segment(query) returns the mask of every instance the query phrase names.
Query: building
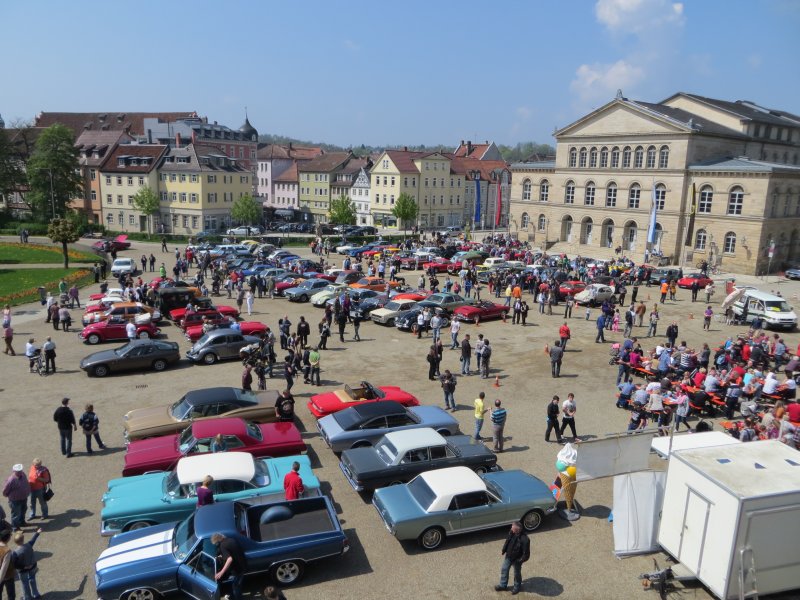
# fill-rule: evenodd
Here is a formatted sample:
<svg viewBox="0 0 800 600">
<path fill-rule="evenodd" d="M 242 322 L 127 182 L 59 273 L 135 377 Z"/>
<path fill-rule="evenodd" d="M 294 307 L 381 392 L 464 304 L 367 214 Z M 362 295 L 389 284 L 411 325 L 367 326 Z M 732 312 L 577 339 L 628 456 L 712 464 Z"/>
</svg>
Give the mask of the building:
<svg viewBox="0 0 800 600">
<path fill-rule="evenodd" d="M 372 165 L 372 161 L 368 158 L 354 157 L 335 174 L 331 186 L 331 198 L 335 199 L 343 196 L 349 199 L 354 203 L 356 210 L 356 224 L 367 224 L 369 212 L 369 179 L 367 172 Z M 354 186 L 358 181 L 359 187 Z"/>
<path fill-rule="evenodd" d="M 4 128 L 15 159 L 22 170 L 26 168 L 27 162 L 35 148 L 36 141 L 44 129 L 37 127 L 25 127 L 21 128 Z M 0 191 L 0 208 L 8 211 L 17 218 L 21 220 L 31 217 L 32 209 L 26 197 L 29 190 L 27 182 L 10 191 Z"/>
<path fill-rule="evenodd" d="M 487 141 L 483 144 L 474 144 L 470 141 L 461 140 L 459 146 L 454 150 L 453 154 L 455 157 L 466 158 L 481 160 L 502 161 L 503 159 L 501 152 L 494 142 Z"/>
<path fill-rule="evenodd" d="M 324 152 L 321 148 L 317 147 L 296 146 L 291 143 L 287 146 L 275 144 L 261 144 L 257 152 L 256 189 L 256 195 L 262 202 L 265 209 L 272 209 L 273 215 L 292 219 L 299 207 L 298 180 L 298 163 L 321 156 Z"/>
<path fill-rule="evenodd" d="M 130 143 L 133 138 L 121 130 L 84 130 L 74 143 L 79 152 L 79 161 L 83 184 L 82 196 L 72 200 L 71 207 L 83 215 L 90 224 L 101 225 L 105 222 L 102 217 L 103 205 L 103 195 L 101 186 L 103 179 L 100 175 L 100 170 L 110 154 L 114 152 L 120 143 Z"/>
<path fill-rule="evenodd" d="M 405 148 L 401 150 L 386 150 L 378 158 L 370 171 L 370 182 L 371 198 L 370 209 L 372 224 L 379 227 L 397 226 L 397 220 L 391 212 L 397 198 L 402 194 L 407 194 L 415 200 L 419 208 L 417 224 L 423 223 L 420 189 L 420 176 L 415 160 L 429 153 L 409 151 Z M 429 216 L 426 212 L 424 222 L 427 226 Z"/>
<path fill-rule="evenodd" d="M 76 140 L 85 131 L 121 131 L 133 136 L 141 136 L 145 134 L 145 119 L 155 119 L 165 122 L 172 122 L 187 118 L 197 118 L 197 113 L 193 111 L 183 112 L 136 112 L 132 113 L 118 112 L 82 112 L 78 113 L 64 112 L 40 112 L 35 118 L 34 126 L 45 128 L 57 123 L 65 126 L 72 130 Z"/>
<path fill-rule="evenodd" d="M 328 223 L 331 194 L 331 184 L 335 181 L 337 173 L 346 167 L 349 162 L 354 158 L 352 152 L 331 152 L 307 161 L 303 161 L 298 165 L 299 187 L 299 208 L 306 213 L 303 219 L 310 219 L 317 223 Z"/>
<path fill-rule="evenodd" d="M 511 233 L 544 248 L 587 256 L 608 256 L 618 247 L 641 262 L 647 250 L 662 254 L 672 263 L 694 264 L 704 259 L 726 271 L 759 274 L 800 258 L 800 117 L 784 111 L 765 108 L 748 101 L 723 101 L 680 92 L 658 103 L 628 100 L 620 92 L 614 100 L 556 132 L 556 160 L 512 164 Z M 653 204 L 657 210 L 651 244 L 647 240 Z"/>
<path fill-rule="evenodd" d="M 361 225 L 369 225 L 372 221 L 370 215 L 370 178 L 369 169 L 372 165 L 371 160 L 365 166 L 361 167 L 350 189 L 350 196 L 355 205 L 356 213 L 356 224 Z"/>
</svg>

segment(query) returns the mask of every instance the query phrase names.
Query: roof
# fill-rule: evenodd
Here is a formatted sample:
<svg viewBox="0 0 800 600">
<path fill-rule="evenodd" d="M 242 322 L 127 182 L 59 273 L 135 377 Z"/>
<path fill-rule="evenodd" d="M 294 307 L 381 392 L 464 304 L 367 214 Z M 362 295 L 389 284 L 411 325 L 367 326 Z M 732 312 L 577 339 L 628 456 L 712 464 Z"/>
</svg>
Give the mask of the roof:
<svg viewBox="0 0 800 600">
<path fill-rule="evenodd" d="M 479 160 L 493 144 L 489 142 L 482 144 L 474 144 L 462 141 L 453 153 L 454 156 L 461 157 L 471 157 Z"/>
<path fill-rule="evenodd" d="M 289 168 L 284 171 L 279 175 L 273 178 L 273 182 L 280 182 L 297 183 L 299 179 L 298 174 L 298 165 L 295 161 Z"/>
<path fill-rule="evenodd" d="M 769 440 L 715 447 L 677 451 L 673 453 L 672 457 L 690 466 L 739 498 L 759 497 L 783 493 L 792 493 L 797 494 L 800 489 L 800 452 L 776 440 Z"/>
<path fill-rule="evenodd" d="M 491 181 L 492 171 L 505 169 L 509 166 L 504 161 L 484 160 L 480 160 L 473 158 L 454 157 L 451 162 L 451 172 L 465 175 L 470 180 L 472 180 L 471 171 L 480 170 L 481 179 Z"/>
<path fill-rule="evenodd" d="M 379 402 L 375 402 L 358 405 L 349 408 L 349 410 L 353 410 L 363 418 L 371 418 L 381 416 L 386 416 L 396 414 L 400 412 L 404 412 L 405 408 L 399 403 L 394 401 L 383 401 Z"/>
<path fill-rule="evenodd" d="M 446 439 L 440 434 L 431 428 L 419 428 L 392 432 L 385 435 L 385 437 L 397 450 L 400 455 L 409 450 L 423 447 L 436 446 L 440 446 L 446 443 Z"/>
<path fill-rule="evenodd" d="M 772 173 L 775 172 L 790 173 L 796 175 L 800 175 L 800 167 L 780 163 L 776 163 L 751 159 L 748 157 L 744 156 L 735 158 L 727 157 L 713 159 L 693 164 L 688 167 L 690 171 L 707 171 L 711 170 L 728 171 Z"/>
<path fill-rule="evenodd" d="M 243 434 L 246 432 L 246 421 L 241 418 L 236 418 L 230 417 L 228 418 L 215 418 L 198 420 L 192 423 L 192 433 L 195 438 L 210 438 L 214 437 L 218 434 L 228 435 Z"/>
<path fill-rule="evenodd" d="M 162 163 L 160 168 L 171 172 L 175 171 L 194 172 L 198 171 L 246 173 L 250 172 L 235 159 L 228 156 L 222 149 L 210 144 L 190 144 L 186 146 L 178 147 L 170 146 L 164 158 L 189 157 L 189 163 L 180 163 L 175 161 Z M 212 159 L 216 158 L 224 158 L 222 166 Z M 202 159 L 210 159 L 204 163 Z"/>
<path fill-rule="evenodd" d="M 194 406 L 222 401 L 230 401 L 238 399 L 239 395 L 239 389 L 231 387 L 215 387 L 188 391 L 185 397 L 188 403 Z"/>
<path fill-rule="evenodd" d="M 180 459 L 176 470 L 178 479 L 181 485 L 201 482 L 208 474 L 215 479 L 249 481 L 255 476 L 255 462 L 252 455 L 244 452 L 223 452 L 187 457 Z"/>
<path fill-rule="evenodd" d="M 663 104 L 624 100 L 624 102 L 632 106 L 643 108 L 660 116 L 666 118 L 683 127 L 688 127 L 700 133 L 712 133 L 743 138 L 747 136 L 740 131 L 726 127 L 714 121 L 682 109 L 670 107 Z"/>
<path fill-rule="evenodd" d="M 700 103 L 711 106 L 739 117 L 744 120 L 783 126 L 795 126 L 800 125 L 800 116 L 784 111 L 763 107 L 751 101 L 743 100 L 730 101 L 715 99 L 684 92 L 678 92 L 660 103 L 664 104 L 676 97 L 681 96 L 692 99 Z"/>
<path fill-rule="evenodd" d="M 426 482 L 437 498 L 442 500 L 443 507 L 436 501 L 429 507 L 428 511 L 442 510 L 446 509 L 453 495 L 486 490 L 485 482 L 472 470 L 463 466 L 447 468 L 424 472 L 419 476 Z"/>
<path fill-rule="evenodd" d="M 404 173 L 408 173 L 419 174 L 419 171 L 414 162 L 414 160 L 430 154 L 429 152 L 418 152 L 402 150 L 387 150 L 386 153 L 389 157 L 399 172 Z"/>
<path fill-rule="evenodd" d="M 155 118 L 165 121 L 175 121 L 185 118 L 197 117 L 197 113 L 193 111 L 185 112 L 155 112 L 151 113 L 143 112 L 126 113 L 122 112 L 79 112 L 75 113 L 69 112 L 40 112 L 35 119 L 35 127 L 48 127 L 54 124 L 59 123 L 71 129 L 77 138 L 85 130 L 121 130 L 136 135 L 145 135 L 143 120 L 147 118 Z"/>
<path fill-rule="evenodd" d="M 295 159 L 308 160 L 324 154 L 324 150 L 320 147 L 298 146 L 290 143 L 289 146 L 285 146 L 277 144 L 266 144 L 259 147 L 257 154 L 258 160 L 285 159 Z"/>
<path fill-rule="evenodd" d="M 127 144 L 119 144 L 103 163 L 101 167 L 101 172 L 132 173 L 148 173 L 157 168 L 160 159 L 165 153 L 168 147 L 165 145 L 149 145 Z M 119 160 L 125 158 L 150 158 L 151 160 L 146 165 L 136 164 L 130 164 L 131 160 L 126 160 L 126 165 L 123 167 L 119 166 Z"/>
<path fill-rule="evenodd" d="M 348 152 L 331 152 L 303 162 L 298 167 L 298 171 L 307 172 L 331 172 L 342 166 L 352 157 L 352 153 Z"/>
<path fill-rule="evenodd" d="M 249 121 L 247 114 L 245 121 L 239 130 L 247 139 L 257 138 L 258 134 L 257 130 L 253 127 Z"/>
<path fill-rule="evenodd" d="M 542 161 L 532 161 L 534 162 L 525 161 L 513 163 L 510 165 L 510 169 L 513 170 L 527 169 L 528 170 L 532 169 L 551 170 L 555 169 L 555 160 L 546 160 Z"/>
</svg>

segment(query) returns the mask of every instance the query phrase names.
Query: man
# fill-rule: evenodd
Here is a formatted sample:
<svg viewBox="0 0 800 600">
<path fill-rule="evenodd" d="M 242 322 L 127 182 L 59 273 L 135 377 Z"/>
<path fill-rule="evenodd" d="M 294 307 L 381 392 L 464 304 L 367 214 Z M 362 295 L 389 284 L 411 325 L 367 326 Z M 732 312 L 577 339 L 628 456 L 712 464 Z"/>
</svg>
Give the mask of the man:
<svg viewBox="0 0 800 600">
<path fill-rule="evenodd" d="M 279 421 L 288 421 L 290 422 L 294 420 L 294 409 L 295 401 L 289 389 L 284 389 L 277 397 L 275 405 L 276 417 L 277 415 Z"/>
<path fill-rule="evenodd" d="M 45 373 L 49 373 L 51 368 L 54 374 L 56 370 L 55 360 L 56 356 L 56 344 L 52 340 L 50 336 L 48 336 L 45 342 L 42 346 L 42 350 L 45 360 Z"/>
<path fill-rule="evenodd" d="M 571 338 L 571 331 L 566 321 L 565 321 L 559 329 L 559 334 L 561 345 L 562 352 L 566 350 L 567 341 Z"/>
<path fill-rule="evenodd" d="M 492 411 L 490 417 L 492 422 L 494 451 L 498 453 L 503 452 L 504 437 L 503 436 L 505 423 L 507 418 L 507 410 L 501 406 L 501 400 L 496 399 L 494 403 L 495 407 Z"/>
<path fill-rule="evenodd" d="M 574 298 L 572 293 L 568 293 L 565 299 L 565 307 L 564 318 L 571 318 L 573 306 L 574 306 Z"/>
<path fill-rule="evenodd" d="M 573 441 L 577 440 L 575 424 L 575 420 L 576 406 L 573 393 L 569 393 L 562 406 L 562 419 L 560 433 L 562 437 L 568 426 L 572 432 Z"/>
<path fill-rule="evenodd" d="M 471 358 L 472 348 L 470 341 L 470 335 L 467 333 L 461 343 L 461 375 L 470 375 L 470 362 Z"/>
<path fill-rule="evenodd" d="M 500 584 L 495 587 L 495 591 L 504 591 L 508 589 L 509 570 L 513 567 L 514 573 L 514 584 L 511 590 L 512 595 L 519 594 L 522 585 L 521 568 L 522 564 L 530 559 L 530 542 L 528 537 L 522 530 L 522 525 L 519 521 L 515 521 L 512 526 L 501 552 L 504 558 L 501 568 L 500 580 Z"/>
<path fill-rule="evenodd" d="M 493 350 L 487 337 L 484 341 L 484 345 L 481 354 L 481 360 L 480 377 L 483 379 L 487 379 L 489 376 L 489 372 L 492 353 Z"/>
<path fill-rule="evenodd" d="M 444 375 L 441 376 L 440 380 L 444 395 L 445 410 L 451 410 L 451 412 L 455 412 L 456 408 L 456 404 L 454 398 L 454 393 L 457 383 L 456 379 L 452 374 L 450 370 L 445 370 Z"/>
<path fill-rule="evenodd" d="M 557 340 L 549 350 L 549 354 L 551 362 L 551 373 L 553 378 L 557 378 L 560 377 L 560 372 L 563 356 L 563 350 L 561 347 L 561 341 Z"/>
<path fill-rule="evenodd" d="M 670 326 L 667 327 L 665 334 L 670 344 L 670 346 L 674 348 L 676 344 L 676 341 L 679 335 L 679 330 L 677 322 L 673 321 Z"/>
<path fill-rule="evenodd" d="M 424 311 L 420 311 L 417 316 L 416 326 L 417 334 L 417 338 L 420 340 L 425 329 L 425 318 Z"/>
<path fill-rule="evenodd" d="M 292 470 L 285 475 L 283 484 L 285 492 L 285 496 L 286 500 L 295 500 L 301 497 L 305 491 L 302 479 L 299 474 L 300 466 L 299 462 L 295 461 L 292 464 Z"/>
<path fill-rule="evenodd" d="M 30 484 L 26 475 L 22 464 L 15 464 L 12 468 L 12 474 L 6 481 L 2 491 L 3 495 L 8 499 L 11 515 L 11 523 L 15 530 L 19 530 L 28 523 L 25 522 L 25 515 L 27 508 L 27 502 L 30 495 Z"/>
<path fill-rule="evenodd" d="M 634 320 L 636 315 L 633 305 L 626 311 L 624 316 L 625 320 L 625 324 L 623 334 L 624 337 L 627 338 L 631 335 L 634 324 Z"/>
<path fill-rule="evenodd" d="M 605 317 L 602 312 L 601 312 L 597 318 L 596 323 L 597 331 L 597 335 L 595 341 L 597 343 L 605 343 L 604 333 L 605 323 Z"/>
<path fill-rule="evenodd" d="M 555 431 L 558 443 L 563 443 L 563 440 L 561 436 L 558 418 L 560 411 L 559 404 L 560 398 L 555 394 L 547 407 L 547 427 L 545 435 L 545 441 L 549 443 L 551 431 Z"/>
<path fill-rule="evenodd" d="M 127 338 L 131 341 L 136 338 L 136 325 L 132 321 L 128 321 L 125 327 Z"/>
<path fill-rule="evenodd" d="M 440 316 L 438 314 L 434 314 L 431 318 L 430 325 L 431 325 L 433 338 L 434 343 L 439 340 L 440 336 L 441 329 L 441 325 L 442 321 Z"/>
<path fill-rule="evenodd" d="M 320 363 L 321 357 L 317 347 L 314 347 L 310 352 L 308 357 L 310 365 L 310 381 L 311 385 L 320 386 Z"/>
<path fill-rule="evenodd" d="M 454 350 L 459 347 L 458 336 L 460 329 L 460 321 L 454 319 L 451 324 L 450 329 L 451 338 L 452 342 L 451 349 Z"/>
<path fill-rule="evenodd" d="M 475 429 L 473 437 L 477 441 L 481 441 L 480 431 L 481 431 L 484 421 L 484 414 L 489 411 L 485 406 L 484 402 L 485 396 L 485 392 L 480 392 L 479 397 L 474 400 L 474 407 Z"/>
<path fill-rule="evenodd" d="M 73 411 L 68 407 L 70 399 L 66 397 L 62 399 L 61 406 L 54 411 L 53 419 L 56 423 L 59 431 L 61 448 L 61 454 L 69 458 L 73 456 L 72 449 L 72 435 L 73 431 L 77 431 L 77 426 L 75 417 Z"/>
<path fill-rule="evenodd" d="M 217 572 L 215 576 L 215 581 L 220 581 L 229 571 L 232 577 L 231 588 L 231 600 L 242 600 L 242 586 L 244 575 L 247 569 L 246 557 L 240 545 L 235 539 L 226 537 L 220 533 L 216 533 L 211 536 L 211 542 L 217 547 L 223 562 L 222 566 Z"/>
<path fill-rule="evenodd" d="M 691 288 L 691 300 L 692 302 L 696 302 L 699 289 L 699 282 L 696 278 L 692 281 Z"/>
</svg>

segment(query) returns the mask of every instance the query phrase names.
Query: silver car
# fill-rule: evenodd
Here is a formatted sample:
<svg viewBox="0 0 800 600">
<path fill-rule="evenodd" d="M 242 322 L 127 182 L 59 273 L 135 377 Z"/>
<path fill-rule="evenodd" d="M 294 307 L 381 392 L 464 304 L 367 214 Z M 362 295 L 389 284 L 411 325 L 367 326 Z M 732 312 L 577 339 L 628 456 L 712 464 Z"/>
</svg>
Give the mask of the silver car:
<svg viewBox="0 0 800 600">
<path fill-rule="evenodd" d="M 259 344 L 259 337 L 243 335 L 240 331 L 229 328 L 213 329 L 205 334 L 186 353 L 187 358 L 194 363 L 213 364 L 220 360 L 238 359 L 241 349 L 252 344 Z"/>
</svg>

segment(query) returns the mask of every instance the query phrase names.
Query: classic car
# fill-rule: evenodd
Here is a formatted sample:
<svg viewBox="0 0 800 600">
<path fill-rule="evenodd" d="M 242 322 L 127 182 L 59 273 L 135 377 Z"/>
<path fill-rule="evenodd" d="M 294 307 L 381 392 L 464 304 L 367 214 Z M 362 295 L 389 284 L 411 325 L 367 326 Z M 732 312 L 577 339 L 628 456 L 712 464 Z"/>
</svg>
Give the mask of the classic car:
<svg viewBox="0 0 800 600">
<path fill-rule="evenodd" d="M 159 310 L 145 305 L 138 302 L 116 302 L 104 312 L 99 311 L 84 313 L 82 319 L 83 325 L 104 321 L 110 318 L 117 317 L 138 322 L 143 322 L 149 320 L 158 322 L 161 318 L 161 314 Z"/>
<path fill-rule="evenodd" d="M 169 405 L 133 409 L 124 415 L 125 439 L 129 441 L 173 433 L 183 430 L 187 423 L 195 422 L 220 416 L 242 418 L 261 423 L 276 421 L 273 396 L 268 396 L 269 392 L 265 391 L 251 392 L 232 387 L 215 387 L 191 390 L 178 400 Z"/>
<path fill-rule="evenodd" d="M 258 459 L 245 452 L 222 452 L 181 458 L 174 471 L 163 471 L 111 480 L 102 498 L 101 523 L 101 535 L 108 536 L 157 524 L 179 520 L 189 516 L 197 507 L 196 489 L 207 475 L 214 479 L 210 487 L 214 495 L 214 502 L 238 500 L 255 496 L 268 496 L 274 500 L 282 500 L 285 496 L 283 482 L 285 475 L 291 471 L 293 462 L 299 462 L 306 497 L 319 495 L 320 482 L 314 474 L 308 456 L 300 455 L 280 458 Z"/>
<path fill-rule="evenodd" d="M 582 305 L 594 305 L 601 304 L 606 301 L 613 301 L 614 297 L 614 288 L 608 285 L 599 283 L 592 283 L 574 297 L 576 303 Z"/>
<path fill-rule="evenodd" d="M 134 275 L 137 270 L 137 263 L 131 258 L 118 258 L 113 261 L 110 271 L 111 275 L 116 278 L 123 274 L 128 275 L 126 274 Z"/>
<path fill-rule="evenodd" d="M 125 294 L 125 290 L 121 288 L 109 288 L 103 293 L 96 293 L 88 295 L 89 302 L 87 302 L 87 306 L 89 306 L 94 302 L 100 301 L 105 299 L 109 300 L 113 298 L 115 302 L 117 298 L 122 298 L 127 299 L 127 295 Z"/>
<path fill-rule="evenodd" d="M 78 334 L 83 341 L 93 345 L 97 344 L 101 342 L 127 340 L 128 338 L 126 327 L 129 321 L 115 317 L 111 319 L 88 325 Z M 135 324 L 137 339 L 142 339 L 157 338 L 161 332 L 152 322 Z"/>
<path fill-rule="evenodd" d="M 424 309 L 417 303 L 416 307 L 401 313 L 395 317 L 395 327 L 401 330 L 414 330 L 416 326 L 419 313 Z M 435 314 L 438 314 L 441 320 L 443 328 L 449 326 L 450 322 L 450 317 L 446 310 L 437 307 L 433 309 Z"/>
<path fill-rule="evenodd" d="M 372 502 L 389 532 L 399 540 L 417 540 L 425 550 L 432 550 L 440 546 L 447 536 L 503 526 L 519 520 L 526 531 L 533 531 L 539 527 L 545 515 L 553 513 L 556 509 L 556 500 L 546 484 L 532 475 L 520 470 L 499 471 L 479 475 L 467 467 L 459 466 L 422 473 L 406 484 L 382 488 L 375 491 Z"/>
<path fill-rule="evenodd" d="M 337 298 L 336 297 L 346 289 L 350 288 L 347 284 L 341 283 L 329 283 L 326 287 L 316 292 L 311 298 L 312 305 L 318 307 L 323 307 L 328 300 Z"/>
<path fill-rule="evenodd" d="M 460 306 L 453 310 L 453 318 L 460 321 L 478 322 L 496 318 L 501 318 L 505 319 L 510 307 L 488 301 L 481 301 L 476 304 Z"/>
<path fill-rule="evenodd" d="M 247 236 L 256 235 L 260 235 L 262 231 L 259 226 L 239 226 L 237 227 L 228 229 L 226 232 L 227 235 Z"/>
<path fill-rule="evenodd" d="M 148 339 L 133 340 L 118 348 L 100 351 L 83 358 L 80 363 L 80 368 L 91 376 L 104 377 L 111 373 L 127 371 L 139 371 L 150 369 L 157 371 L 163 371 L 171 364 L 177 363 L 181 359 L 178 344 L 174 342 Z"/>
<path fill-rule="evenodd" d="M 216 324 L 224 322 L 228 322 L 228 318 L 218 311 L 207 308 L 200 308 L 200 309 L 185 313 L 183 318 L 175 323 L 184 331 L 189 327 L 200 325 L 207 321 Z"/>
<path fill-rule="evenodd" d="M 698 272 L 688 274 L 677 280 L 677 286 L 686 289 L 690 289 L 696 280 L 700 290 L 704 290 L 707 285 L 713 282 L 711 278 Z"/>
<path fill-rule="evenodd" d="M 372 312 L 385 306 L 389 301 L 390 295 L 388 294 L 365 289 L 353 290 L 356 294 L 350 294 L 352 301 L 350 312 L 351 318 L 357 316 L 363 320 L 369 319 Z M 364 295 L 369 292 L 369 296 Z"/>
<path fill-rule="evenodd" d="M 436 294 L 432 294 L 424 300 L 419 302 L 418 306 L 423 307 L 441 308 L 451 313 L 457 307 L 471 304 L 472 301 L 454 293 L 438 293 Z"/>
<path fill-rule="evenodd" d="M 220 596 L 219 584 L 216 580 L 217 569 L 216 550 L 210 541 L 213 534 L 218 533 L 233 539 L 244 552 L 247 567 L 245 575 L 268 573 L 271 579 L 281 587 L 294 583 L 301 578 L 308 564 L 323 558 L 342 555 L 348 551 L 349 543 L 342 529 L 330 499 L 324 496 L 271 503 L 260 498 L 215 503 L 201 507 L 183 521 L 160 525 L 115 535 L 95 563 L 95 586 L 99 600 L 151 600 L 174 594 L 199 600 L 218 600 Z"/>
<path fill-rule="evenodd" d="M 370 318 L 377 323 L 393 326 L 396 317 L 402 312 L 410 310 L 416 306 L 416 302 L 411 300 L 398 300 L 394 299 L 387 303 L 381 308 L 374 310 L 370 313 Z"/>
<path fill-rule="evenodd" d="M 203 334 L 186 354 L 187 358 L 194 363 L 201 362 L 208 365 L 213 364 L 220 360 L 238 359 L 240 350 L 246 346 L 259 343 L 259 337 L 244 335 L 242 332 L 227 328 L 212 330 Z"/>
<path fill-rule="evenodd" d="M 238 322 L 229 318 L 214 325 L 212 331 L 216 329 L 228 329 L 241 332 L 246 337 L 257 337 L 266 332 L 267 325 L 258 321 L 244 321 Z M 204 335 L 203 324 L 188 327 L 184 332 L 186 339 L 193 343 L 197 341 Z"/>
<path fill-rule="evenodd" d="M 363 288 L 356 289 L 354 288 L 348 287 L 339 294 L 338 298 L 340 302 L 343 302 L 346 294 L 353 301 L 359 301 L 359 302 L 382 295 L 381 292 Z M 332 297 L 326 303 L 326 305 L 334 306 L 337 297 Z"/>
<path fill-rule="evenodd" d="M 412 300 L 416 302 L 426 299 L 430 294 L 430 292 L 422 290 L 413 290 L 409 291 L 400 292 L 392 296 L 392 300 Z"/>
<path fill-rule="evenodd" d="M 794 266 L 785 270 L 784 275 L 787 279 L 794 280 L 800 279 L 800 266 Z"/>
<path fill-rule="evenodd" d="M 386 291 L 388 285 L 390 289 L 400 286 L 400 282 L 386 280 L 382 278 L 374 276 L 367 276 L 360 279 L 356 282 L 349 285 L 355 289 L 368 289 L 382 292 Z"/>
<path fill-rule="evenodd" d="M 356 385 L 345 385 L 343 389 L 335 390 L 312 396 L 308 403 L 308 408 L 317 419 L 357 404 L 365 404 L 386 401 L 398 402 L 404 406 L 418 406 L 419 402 L 416 397 L 396 386 L 374 386 L 365 380 Z"/>
<path fill-rule="evenodd" d="M 338 274 L 336 278 L 335 283 L 340 284 L 345 284 L 349 285 L 358 281 L 364 275 L 359 271 L 355 270 L 351 269 L 352 270 L 346 270 Z"/>
<path fill-rule="evenodd" d="M 581 281 L 575 280 L 569 280 L 561 283 L 558 288 L 558 295 L 560 299 L 563 299 L 570 295 L 574 296 L 581 292 L 585 289 L 587 284 Z"/>
<path fill-rule="evenodd" d="M 454 417 L 438 406 L 415 406 L 407 408 L 398 402 L 390 401 L 381 402 L 362 403 L 320 418 L 317 422 L 317 427 L 325 443 L 335 452 L 340 452 L 346 449 L 371 445 L 384 435 L 392 431 L 429 427 L 444 435 L 459 434 L 458 423 Z"/>
<path fill-rule="evenodd" d="M 127 241 L 128 236 L 123 234 L 111 239 L 106 239 L 95 242 L 92 246 L 93 249 L 105 252 L 111 252 L 111 250 L 120 251 L 130 249 L 131 243 Z"/>
<path fill-rule="evenodd" d="M 130 302 L 129 298 L 112 295 L 106 295 L 99 299 L 86 304 L 84 308 L 84 318 L 91 313 L 102 313 L 109 310 L 115 304 L 121 302 Z"/>
<path fill-rule="evenodd" d="M 136 440 L 129 443 L 124 458 L 123 476 L 139 475 L 156 470 L 172 470 L 181 458 L 210 452 L 210 446 L 215 436 L 222 435 L 228 452 L 246 452 L 256 457 L 286 456 L 306 453 L 306 446 L 296 425 L 283 421 L 279 422 L 256 424 L 240 418 L 217 418 L 194 421 L 189 424 L 179 433 L 145 439 Z"/>
<path fill-rule="evenodd" d="M 187 306 L 180 307 L 169 311 L 169 318 L 175 322 L 180 323 L 188 313 L 199 311 L 214 311 L 219 313 L 226 317 L 231 317 L 235 319 L 239 317 L 239 310 L 235 307 L 224 305 L 214 305 L 210 298 L 204 297 L 194 300 L 192 304 L 195 310 L 187 311 Z"/>
<path fill-rule="evenodd" d="M 274 291 L 274 295 L 282 296 L 288 289 L 295 288 L 308 279 L 300 274 L 290 274 L 276 280 Z"/>
<path fill-rule="evenodd" d="M 327 279 L 319 278 L 312 278 L 301 282 L 298 286 L 288 289 L 284 292 L 284 296 L 290 301 L 307 302 L 313 294 L 326 288 L 330 283 Z"/>
<path fill-rule="evenodd" d="M 448 259 L 441 257 L 435 257 L 432 261 L 423 263 L 421 268 L 428 272 L 432 270 L 437 273 L 447 272 L 451 272 L 460 268 L 460 264 L 454 264 Z"/>
<path fill-rule="evenodd" d="M 356 491 L 370 491 L 380 487 L 407 482 L 422 472 L 458 466 L 469 467 L 477 473 L 485 473 L 496 468 L 497 456 L 483 444 L 466 435 L 443 436 L 432 429 L 424 428 L 392 432 L 377 441 L 374 446 L 349 449 L 342 452 L 339 468 Z"/>
</svg>

